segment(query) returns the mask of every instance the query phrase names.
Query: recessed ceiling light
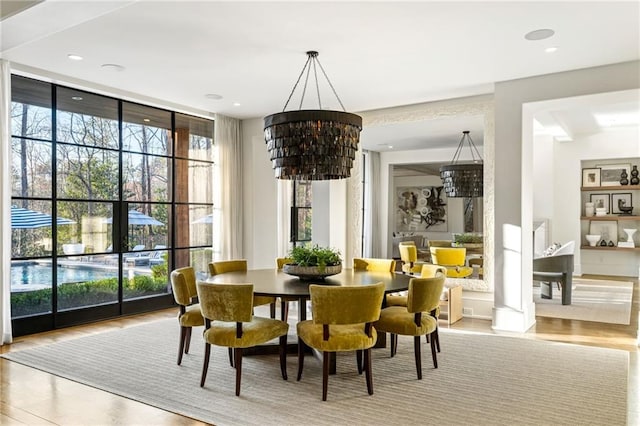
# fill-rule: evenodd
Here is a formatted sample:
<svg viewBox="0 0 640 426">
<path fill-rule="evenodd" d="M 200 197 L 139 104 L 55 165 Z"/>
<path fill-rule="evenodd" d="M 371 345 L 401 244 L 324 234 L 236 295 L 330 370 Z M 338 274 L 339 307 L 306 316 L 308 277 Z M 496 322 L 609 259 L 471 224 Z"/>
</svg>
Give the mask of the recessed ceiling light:
<svg viewBox="0 0 640 426">
<path fill-rule="evenodd" d="M 238 102 L 234 102 L 233 105 L 234 107 L 238 107 L 242 105 Z"/>
<path fill-rule="evenodd" d="M 148 118 L 144 118 L 143 121 L 145 122 L 149 122 L 152 121 Z"/>
<path fill-rule="evenodd" d="M 75 54 L 68 54 L 68 59 L 78 61 L 83 60 L 83 57 L 79 55 Z"/>
<path fill-rule="evenodd" d="M 545 49 L 545 52 L 548 53 L 553 53 L 557 51 L 559 49 L 556 47 L 549 47 Z"/>
<path fill-rule="evenodd" d="M 393 149 L 393 145 L 388 145 L 389 150 L 390 149 Z"/>
<path fill-rule="evenodd" d="M 553 30 L 549 29 L 538 29 L 525 34 L 525 39 L 532 41 L 541 40 L 546 39 L 552 37 L 555 33 Z"/>
<path fill-rule="evenodd" d="M 80 101 L 84 99 L 80 96 L 72 96 L 71 99 L 75 101 Z"/>
<path fill-rule="evenodd" d="M 112 64 L 106 63 L 108 64 L 102 64 L 101 67 L 102 68 L 106 70 L 115 71 L 119 72 L 125 70 L 125 67 L 121 65 L 116 64 Z"/>
<path fill-rule="evenodd" d="M 205 96 L 207 99 L 216 100 L 220 100 L 224 97 L 218 94 L 213 93 L 210 93 L 205 95 Z"/>
</svg>

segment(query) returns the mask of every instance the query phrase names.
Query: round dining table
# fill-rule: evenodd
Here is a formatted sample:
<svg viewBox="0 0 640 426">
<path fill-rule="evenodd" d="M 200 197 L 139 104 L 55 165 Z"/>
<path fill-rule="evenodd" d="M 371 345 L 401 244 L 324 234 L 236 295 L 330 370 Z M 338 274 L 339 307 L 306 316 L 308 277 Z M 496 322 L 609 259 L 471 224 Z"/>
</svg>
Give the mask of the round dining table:
<svg viewBox="0 0 640 426">
<path fill-rule="evenodd" d="M 381 282 L 385 283 L 385 294 L 407 290 L 411 276 L 393 272 L 379 272 L 348 269 L 344 269 L 338 274 L 320 279 L 307 279 L 303 280 L 295 276 L 289 275 L 281 270 L 274 269 L 261 269 L 223 273 L 207 278 L 204 282 L 224 284 L 249 283 L 254 285 L 254 295 L 282 297 L 289 299 L 298 298 L 298 321 L 306 320 L 306 300 L 310 299 L 309 284 L 315 284 L 337 286 L 352 286 L 369 285 Z"/>
</svg>

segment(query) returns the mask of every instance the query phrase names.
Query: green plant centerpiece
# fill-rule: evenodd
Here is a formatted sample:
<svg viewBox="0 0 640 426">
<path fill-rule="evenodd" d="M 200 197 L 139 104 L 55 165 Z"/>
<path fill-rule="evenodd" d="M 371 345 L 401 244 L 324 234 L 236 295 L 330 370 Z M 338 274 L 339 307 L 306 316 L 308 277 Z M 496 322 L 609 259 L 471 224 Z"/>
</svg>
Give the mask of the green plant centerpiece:
<svg viewBox="0 0 640 426">
<path fill-rule="evenodd" d="M 483 246 L 483 235 L 475 233 L 453 233 L 453 242 L 455 246 Z"/>
<path fill-rule="evenodd" d="M 288 257 L 293 261 L 283 266 L 283 271 L 288 274 L 297 276 L 302 279 L 319 279 L 340 273 L 342 268 L 342 259 L 339 251 L 334 249 L 317 245 L 296 246 L 290 251 Z"/>
</svg>

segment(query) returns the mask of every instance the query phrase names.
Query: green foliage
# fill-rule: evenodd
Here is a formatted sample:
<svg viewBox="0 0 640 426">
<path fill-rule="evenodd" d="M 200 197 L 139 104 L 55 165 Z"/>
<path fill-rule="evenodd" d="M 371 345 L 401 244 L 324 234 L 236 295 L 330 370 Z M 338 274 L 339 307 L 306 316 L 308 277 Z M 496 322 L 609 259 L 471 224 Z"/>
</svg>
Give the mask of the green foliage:
<svg viewBox="0 0 640 426">
<path fill-rule="evenodd" d="M 168 253 L 164 252 L 161 256 L 163 260 L 162 264 L 153 265 L 151 266 L 152 276 L 155 280 L 162 279 L 166 280 L 168 276 Z"/>
<path fill-rule="evenodd" d="M 453 233 L 454 243 L 458 243 L 462 244 L 467 243 L 483 243 L 483 235 L 475 233 Z"/>
<path fill-rule="evenodd" d="M 293 248 L 287 256 L 294 260 L 292 261 L 299 266 L 318 266 L 323 267 L 328 266 L 339 265 L 342 261 L 340 253 L 338 250 L 333 249 L 316 245 L 307 245 L 303 246 L 298 246 Z"/>
</svg>

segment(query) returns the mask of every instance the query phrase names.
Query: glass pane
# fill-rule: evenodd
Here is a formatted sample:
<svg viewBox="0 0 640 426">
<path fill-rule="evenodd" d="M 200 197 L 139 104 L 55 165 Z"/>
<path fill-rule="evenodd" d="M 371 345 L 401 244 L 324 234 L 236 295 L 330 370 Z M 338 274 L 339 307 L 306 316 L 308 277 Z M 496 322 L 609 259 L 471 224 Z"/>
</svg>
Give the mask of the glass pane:
<svg viewBox="0 0 640 426">
<path fill-rule="evenodd" d="M 64 258 L 58 261 L 57 274 L 57 282 L 58 310 L 61 311 L 75 308 L 116 302 L 118 297 L 118 269 L 116 265 L 103 264 L 83 256 Z"/>
<path fill-rule="evenodd" d="M 169 247 L 168 225 L 170 222 L 170 204 L 129 204 L 128 225 L 128 239 L 130 252 L 135 252 L 153 249 L 157 250 Z"/>
<path fill-rule="evenodd" d="M 123 105 L 123 149 L 129 151 L 141 152 L 146 154 L 171 155 L 171 112 L 151 107 L 124 102 Z"/>
<path fill-rule="evenodd" d="M 212 248 L 196 248 L 194 249 L 180 249 L 175 251 L 176 255 L 175 264 L 176 268 L 190 266 L 194 267 L 195 272 L 198 279 L 205 279 L 209 276 L 208 268 L 208 264 L 213 261 L 213 252 Z"/>
<path fill-rule="evenodd" d="M 43 313 L 47 313 L 52 311 L 52 267 L 50 262 L 41 264 L 35 261 L 12 261 L 10 277 L 11 282 L 10 286 L 11 292 L 11 314 L 13 319 L 14 318 Z"/>
<path fill-rule="evenodd" d="M 176 160 L 176 202 L 206 203 L 213 203 L 213 181 L 212 176 L 214 164 L 200 161 Z"/>
<path fill-rule="evenodd" d="M 57 185 L 59 198 L 77 198 L 111 200 L 118 197 L 118 153 L 114 151 L 77 145 L 71 145 L 57 144 Z"/>
<path fill-rule="evenodd" d="M 310 241 L 312 238 L 312 210 L 309 208 L 297 208 L 297 241 Z"/>
<path fill-rule="evenodd" d="M 40 142 L 19 138 L 12 138 L 12 161 L 11 166 L 12 188 L 12 195 L 19 197 L 50 197 L 52 188 L 52 162 L 51 158 L 52 147 L 50 142 Z"/>
<path fill-rule="evenodd" d="M 311 182 L 302 181 L 298 182 L 295 182 L 295 206 L 300 207 L 311 207 L 312 203 L 312 186 Z"/>
<path fill-rule="evenodd" d="M 123 153 L 123 165 L 124 199 L 130 201 L 170 201 L 169 183 L 171 175 L 170 161 L 165 157 L 161 157 L 148 155 Z"/>
<path fill-rule="evenodd" d="M 67 88 L 57 87 L 57 141 L 72 143 L 81 145 L 117 149 L 119 145 L 118 114 L 118 103 L 115 99 Z"/>
<path fill-rule="evenodd" d="M 175 131 L 176 137 L 176 156 L 178 157 L 202 160 L 207 161 L 213 161 L 213 121 L 201 118 L 176 113 L 175 117 L 176 127 Z"/>
<path fill-rule="evenodd" d="M 12 246 L 11 250 L 12 258 L 32 257 L 43 256 L 50 256 L 52 252 L 52 205 L 50 201 L 32 200 L 18 200 L 14 199 L 12 202 L 11 214 L 12 218 L 12 227 L 11 231 L 12 239 Z"/>
<path fill-rule="evenodd" d="M 214 223 L 213 206 L 209 205 L 176 205 L 176 247 L 205 246 L 212 246 L 213 242 L 212 230 L 214 229 Z"/>
<path fill-rule="evenodd" d="M 57 239 L 58 243 L 57 250 L 58 255 L 79 255 L 113 251 L 113 245 L 111 227 L 113 212 L 113 203 L 81 202 L 72 202 L 62 201 L 57 203 L 58 213 Z M 70 224 L 61 224 L 61 217 L 75 222 Z"/>
<path fill-rule="evenodd" d="M 124 257 L 124 270 L 123 291 L 125 299 L 130 299 L 150 296 L 168 293 L 170 287 L 168 265 L 170 264 L 169 251 L 165 250 L 151 250 L 126 254 Z M 156 246 L 162 249 L 163 246 Z"/>
<path fill-rule="evenodd" d="M 38 81 L 23 77 L 12 75 L 11 80 L 12 87 L 11 122 L 11 129 L 12 135 L 51 140 L 52 138 L 52 116 L 51 85 L 48 83 Z"/>
</svg>

